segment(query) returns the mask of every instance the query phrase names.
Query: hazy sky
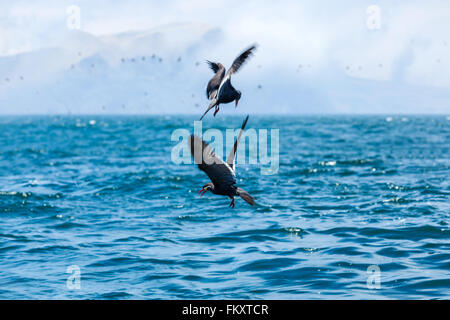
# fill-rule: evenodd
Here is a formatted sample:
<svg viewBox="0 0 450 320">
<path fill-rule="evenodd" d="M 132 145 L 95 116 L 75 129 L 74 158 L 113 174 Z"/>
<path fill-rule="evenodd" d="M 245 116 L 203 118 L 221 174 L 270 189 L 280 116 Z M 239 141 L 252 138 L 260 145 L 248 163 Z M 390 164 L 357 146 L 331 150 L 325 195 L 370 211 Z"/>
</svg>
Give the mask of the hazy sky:
<svg viewBox="0 0 450 320">
<path fill-rule="evenodd" d="M 229 61 L 243 48 L 256 40 L 260 46 L 255 63 L 280 72 L 275 77 L 294 69 L 310 67 L 309 74 L 319 86 L 324 74 L 337 72 L 350 79 L 368 80 L 387 85 L 411 86 L 413 91 L 423 87 L 432 96 L 437 95 L 439 100 L 446 99 L 445 92 L 450 90 L 450 0 L 422 1 L 278 1 L 274 2 L 232 0 L 216 1 L 146 1 L 142 0 L 114 1 L 85 1 L 43 0 L 37 1 L 3 0 L 0 4 L 0 57 L 8 57 L 49 47 L 64 47 L 64 38 L 73 16 L 73 5 L 80 10 L 79 20 L 75 19 L 81 31 L 97 36 L 144 30 L 177 23 L 193 23 L 220 29 L 223 34 L 222 56 L 225 61 Z M 450 112 L 450 107 L 442 106 L 441 101 L 437 112 Z M 353 112 L 352 107 L 344 108 L 346 112 Z M 342 90 L 352 91 L 351 86 Z"/>
</svg>

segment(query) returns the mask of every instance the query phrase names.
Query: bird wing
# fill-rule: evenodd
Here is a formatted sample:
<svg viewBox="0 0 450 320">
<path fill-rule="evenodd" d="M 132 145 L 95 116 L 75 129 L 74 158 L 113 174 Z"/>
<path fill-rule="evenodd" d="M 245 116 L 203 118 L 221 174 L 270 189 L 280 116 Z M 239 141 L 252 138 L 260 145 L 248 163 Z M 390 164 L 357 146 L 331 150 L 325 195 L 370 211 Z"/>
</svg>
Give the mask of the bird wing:
<svg viewBox="0 0 450 320">
<path fill-rule="evenodd" d="M 238 72 L 242 65 L 246 62 L 248 58 L 252 56 L 258 45 L 254 44 L 240 54 L 233 62 L 231 66 L 227 72 L 227 76 L 235 73 Z"/>
<path fill-rule="evenodd" d="M 240 54 L 233 62 L 231 66 L 223 78 L 218 90 L 220 93 L 220 89 L 225 82 L 230 78 L 232 74 L 237 73 L 239 70 L 247 60 L 248 58 L 252 56 L 257 47 L 257 44 L 254 44 Z"/>
<path fill-rule="evenodd" d="M 231 185 L 236 184 L 236 178 L 234 172 L 229 165 L 216 156 L 210 145 L 195 135 L 191 135 L 189 139 L 189 144 L 190 150 L 196 164 L 198 165 L 199 169 L 205 172 L 213 183 L 215 185 Z"/>
<path fill-rule="evenodd" d="M 221 66 L 224 67 L 219 63 L 212 62 L 208 60 L 206 60 L 207 63 L 214 73 L 217 73 L 217 70 L 218 72 Z"/>
<path fill-rule="evenodd" d="M 208 107 L 204 113 L 201 117 L 200 120 L 204 119 L 203 118 L 209 111 L 210 110 L 216 105 L 217 101 L 217 99 L 215 98 L 213 99 L 212 100 Z"/>
<path fill-rule="evenodd" d="M 207 98 L 210 100 L 217 97 L 217 93 L 220 85 L 225 75 L 225 69 L 222 64 L 209 61 L 207 61 L 207 62 L 209 66 L 215 73 L 213 77 L 208 83 L 206 91 Z"/>
<path fill-rule="evenodd" d="M 226 162 L 235 173 L 235 158 L 238 144 L 245 127 L 249 117 L 248 114 L 241 127 L 238 137 L 235 142 L 232 150 L 231 150 Z"/>
</svg>

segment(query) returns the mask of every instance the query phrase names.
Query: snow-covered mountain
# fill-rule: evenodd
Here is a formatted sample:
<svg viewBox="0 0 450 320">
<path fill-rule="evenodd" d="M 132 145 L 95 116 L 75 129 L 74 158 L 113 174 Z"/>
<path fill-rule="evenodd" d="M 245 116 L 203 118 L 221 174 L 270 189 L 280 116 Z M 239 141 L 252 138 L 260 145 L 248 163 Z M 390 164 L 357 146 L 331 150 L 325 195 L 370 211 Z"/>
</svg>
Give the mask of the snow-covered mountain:
<svg viewBox="0 0 450 320">
<path fill-rule="evenodd" d="M 129 32 L 104 36 L 96 36 L 80 31 L 63 31 L 54 46 L 12 56 L 0 57 L 0 114 L 58 114 L 77 113 L 88 114 L 143 113 L 148 114 L 171 113 L 201 113 L 208 103 L 205 94 L 206 84 L 212 74 L 205 63 L 205 59 L 222 61 L 227 67 L 242 48 L 230 47 L 230 42 L 220 28 L 194 24 L 175 24 L 144 31 Z M 449 91 L 445 89 L 416 87 L 398 82 L 366 80 L 349 76 L 342 68 L 332 62 L 319 66 L 294 61 L 290 63 L 267 63 L 268 59 L 259 59 L 258 53 L 233 79 L 234 86 L 244 93 L 237 111 L 248 113 L 340 113 L 349 111 L 363 113 L 385 113 L 391 111 L 406 113 L 426 110 L 430 113 L 448 112 Z M 222 112 L 235 112 L 233 108 L 224 107 Z"/>
<path fill-rule="evenodd" d="M 187 114 L 198 103 L 204 103 L 203 92 L 197 92 L 203 85 L 201 77 L 191 75 L 202 74 L 209 77 L 209 71 L 197 58 L 203 51 L 219 42 L 221 37 L 221 30 L 189 25 L 178 25 L 141 32 L 131 32 L 114 35 L 96 37 L 81 31 L 67 31 L 60 46 L 0 58 L 0 112 L 4 114 L 13 113 L 65 113 L 69 112 L 84 113 L 163 113 L 165 106 L 184 104 Z"/>
</svg>

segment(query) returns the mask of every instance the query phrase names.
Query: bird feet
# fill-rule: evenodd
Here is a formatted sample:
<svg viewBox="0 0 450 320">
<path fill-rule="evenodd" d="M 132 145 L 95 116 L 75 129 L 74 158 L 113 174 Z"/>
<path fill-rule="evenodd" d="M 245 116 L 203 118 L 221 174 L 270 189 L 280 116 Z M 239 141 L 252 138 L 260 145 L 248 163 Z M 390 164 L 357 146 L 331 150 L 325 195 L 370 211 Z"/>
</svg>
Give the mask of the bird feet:
<svg viewBox="0 0 450 320">
<path fill-rule="evenodd" d="M 220 108 L 219 108 L 218 104 L 215 108 L 215 111 L 213 115 L 215 117 Z"/>
<path fill-rule="evenodd" d="M 233 198 L 229 206 L 229 207 L 234 208 L 235 206 L 235 199 Z"/>
</svg>

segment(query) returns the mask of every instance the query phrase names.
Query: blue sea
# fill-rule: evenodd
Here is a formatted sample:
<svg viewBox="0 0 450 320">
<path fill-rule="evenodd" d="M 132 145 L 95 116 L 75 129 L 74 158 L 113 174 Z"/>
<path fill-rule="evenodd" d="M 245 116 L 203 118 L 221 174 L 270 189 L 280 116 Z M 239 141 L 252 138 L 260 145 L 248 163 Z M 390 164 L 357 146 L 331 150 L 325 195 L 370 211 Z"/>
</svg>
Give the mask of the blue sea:
<svg viewBox="0 0 450 320">
<path fill-rule="evenodd" d="M 254 208 L 238 198 L 234 209 L 229 207 L 230 199 L 209 193 L 200 198 L 196 193 L 209 179 L 194 165 L 176 164 L 171 161 L 171 150 L 176 144 L 170 136 L 178 127 L 193 131 L 193 122 L 197 116 L 6 116 L 0 118 L 0 299 L 450 299 L 450 116 L 250 116 L 246 129 L 279 128 L 279 172 L 273 175 L 261 175 L 260 164 L 237 165 L 237 184 L 257 199 Z M 219 114 L 215 118 L 208 116 L 202 128 L 239 128 L 244 116 Z"/>
</svg>

